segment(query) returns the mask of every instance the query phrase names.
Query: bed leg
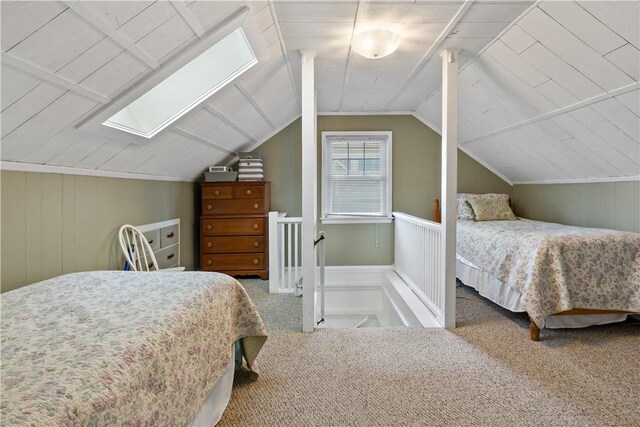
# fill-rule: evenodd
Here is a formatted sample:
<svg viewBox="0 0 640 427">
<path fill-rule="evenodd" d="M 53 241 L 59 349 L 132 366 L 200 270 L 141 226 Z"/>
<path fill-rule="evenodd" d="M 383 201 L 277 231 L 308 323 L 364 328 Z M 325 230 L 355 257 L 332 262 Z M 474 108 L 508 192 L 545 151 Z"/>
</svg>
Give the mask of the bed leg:
<svg viewBox="0 0 640 427">
<path fill-rule="evenodd" d="M 538 326 L 532 321 L 530 321 L 530 336 L 532 341 L 539 341 L 540 339 L 540 330 Z"/>
</svg>

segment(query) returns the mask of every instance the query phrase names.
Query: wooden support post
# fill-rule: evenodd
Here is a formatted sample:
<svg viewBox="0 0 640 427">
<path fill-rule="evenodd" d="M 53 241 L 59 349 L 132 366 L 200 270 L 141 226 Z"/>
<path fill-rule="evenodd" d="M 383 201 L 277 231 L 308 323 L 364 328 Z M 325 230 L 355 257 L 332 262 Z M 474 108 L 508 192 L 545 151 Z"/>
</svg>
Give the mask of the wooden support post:
<svg viewBox="0 0 640 427">
<path fill-rule="evenodd" d="M 315 284 L 316 258 L 314 240 L 316 235 L 317 213 L 317 137 L 316 128 L 317 124 L 316 101 L 314 79 L 314 65 L 315 51 L 301 50 L 302 60 L 302 89 L 301 94 L 302 124 L 302 236 L 303 307 L 303 332 L 313 332 L 316 324 L 315 316 L 316 312 L 316 288 Z"/>
<path fill-rule="evenodd" d="M 441 267 L 444 291 L 442 295 L 444 296 L 442 315 L 440 321 L 446 329 L 455 329 L 456 275 L 456 204 L 457 182 L 457 153 L 458 131 L 458 65 L 457 58 L 459 49 L 445 49 L 441 54 L 443 61 L 442 122 L 441 210 L 442 228 L 442 263 Z"/>
<path fill-rule="evenodd" d="M 530 336 L 532 341 L 539 341 L 540 339 L 540 328 L 532 321 L 534 320 L 530 320 Z"/>
</svg>

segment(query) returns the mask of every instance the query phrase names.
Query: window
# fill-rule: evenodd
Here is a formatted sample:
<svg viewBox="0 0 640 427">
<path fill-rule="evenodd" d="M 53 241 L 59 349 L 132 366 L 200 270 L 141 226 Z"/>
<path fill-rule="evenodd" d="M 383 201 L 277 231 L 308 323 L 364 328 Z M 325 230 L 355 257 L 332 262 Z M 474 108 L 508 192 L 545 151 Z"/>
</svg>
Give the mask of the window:
<svg viewBox="0 0 640 427">
<path fill-rule="evenodd" d="M 322 168 L 322 219 L 324 223 L 359 222 L 386 222 L 391 220 L 391 152 L 392 132 L 322 132 L 323 163 Z"/>
<path fill-rule="evenodd" d="M 181 117 L 200 105 L 244 73 L 260 64 L 266 63 L 271 57 L 249 7 L 245 5 L 237 8 L 206 31 L 202 36 L 174 55 L 160 66 L 115 99 L 77 124 L 77 129 L 107 138 L 135 144 L 146 145 L 170 130 L 172 124 Z"/>
<path fill-rule="evenodd" d="M 258 61 L 242 29 L 238 28 L 234 31 L 140 97 L 116 113 L 102 124 L 146 138 L 152 137 L 257 63 Z"/>
</svg>

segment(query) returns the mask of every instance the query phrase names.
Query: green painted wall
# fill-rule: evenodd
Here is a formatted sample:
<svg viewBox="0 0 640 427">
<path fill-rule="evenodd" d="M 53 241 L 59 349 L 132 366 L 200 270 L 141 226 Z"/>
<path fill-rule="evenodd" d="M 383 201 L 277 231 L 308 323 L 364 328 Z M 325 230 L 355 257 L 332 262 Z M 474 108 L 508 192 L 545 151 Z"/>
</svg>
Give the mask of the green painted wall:
<svg viewBox="0 0 640 427">
<path fill-rule="evenodd" d="M 194 183 L 133 180 L 66 175 L 1 171 L 0 175 L 1 197 L 1 257 L 0 268 L 1 288 L 3 292 L 65 273 L 92 270 L 121 269 L 121 259 L 115 234 L 123 223 L 143 224 L 181 217 L 181 250 L 182 264 L 192 270 L 194 262 Z"/>
<path fill-rule="evenodd" d="M 515 185 L 512 194 L 512 199 L 516 213 L 521 216 L 532 219 L 578 226 L 615 229 L 629 231 L 640 232 L 640 182 L 615 182 L 611 183 L 561 184 Z"/>
<path fill-rule="evenodd" d="M 433 200 L 440 197 L 441 136 L 412 116 L 322 116 L 318 117 L 318 170 L 321 171 L 321 131 L 393 131 L 393 210 L 425 218 L 432 219 Z M 272 182 L 271 209 L 286 212 L 291 216 L 301 216 L 301 121 L 297 120 L 289 126 L 264 143 L 256 150 L 265 156 L 265 179 Z M 393 224 L 349 224 L 345 225 L 321 225 L 320 229 L 325 231 L 327 238 L 326 243 L 327 265 L 388 265 L 393 263 Z M 458 191 L 475 193 L 496 192 L 511 194 L 511 186 L 465 154 L 458 150 L 459 167 L 458 180 Z M 322 194 L 319 181 L 318 195 Z"/>
</svg>

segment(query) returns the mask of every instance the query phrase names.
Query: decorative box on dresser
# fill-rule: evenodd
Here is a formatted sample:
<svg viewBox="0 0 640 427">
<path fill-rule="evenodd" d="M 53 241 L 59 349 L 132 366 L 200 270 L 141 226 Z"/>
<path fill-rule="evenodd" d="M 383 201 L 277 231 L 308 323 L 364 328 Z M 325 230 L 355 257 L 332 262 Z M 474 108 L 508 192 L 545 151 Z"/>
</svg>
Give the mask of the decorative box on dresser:
<svg viewBox="0 0 640 427">
<path fill-rule="evenodd" d="M 209 182 L 201 184 L 200 263 L 201 270 L 222 272 L 232 276 L 258 275 L 263 280 L 268 280 L 267 219 L 270 208 L 269 195 L 270 183 L 262 181 L 244 181 L 242 182 Z"/>
</svg>

